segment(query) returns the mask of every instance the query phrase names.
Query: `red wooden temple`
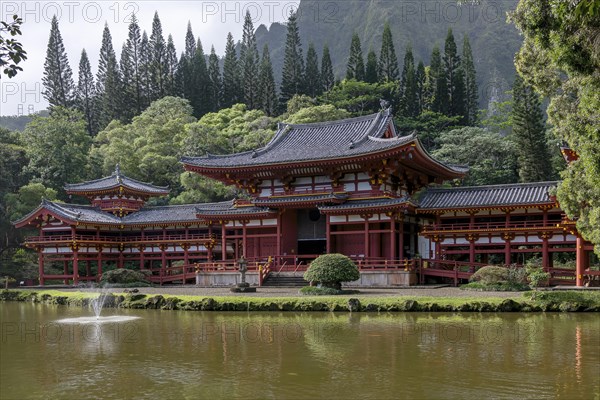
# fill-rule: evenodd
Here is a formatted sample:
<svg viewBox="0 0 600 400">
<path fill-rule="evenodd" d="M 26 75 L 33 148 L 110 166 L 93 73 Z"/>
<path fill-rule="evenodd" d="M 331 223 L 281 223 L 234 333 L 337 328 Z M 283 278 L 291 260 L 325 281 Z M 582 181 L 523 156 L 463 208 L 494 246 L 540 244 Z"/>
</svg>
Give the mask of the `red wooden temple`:
<svg viewBox="0 0 600 400">
<path fill-rule="evenodd" d="M 487 263 L 522 264 L 526 257 L 539 254 L 544 268 L 551 272 L 554 283 L 583 285 L 586 276 L 598 273 L 588 268 L 593 247 L 579 236 L 573 222 L 567 219 L 549 192 L 557 182 L 446 188 L 434 185 L 462 178 L 468 171 L 467 167 L 444 164 L 434 159 L 425 151 L 416 135 L 400 136 L 396 131 L 390 111 L 386 110 L 372 115 L 337 121 L 302 125 L 280 124 L 274 137 L 264 148 L 232 155 L 209 155 L 181 159 L 185 169 L 237 187 L 245 194 L 244 198 L 218 203 L 155 207 L 144 206 L 149 197 L 168 195 L 169 189 L 128 178 L 117 169 L 110 177 L 64 187 L 68 194 L 88 197 L 92 205 L 75 205 L 44 200 L 38 208 L 14 224 L 18 227 L 35 227 L 39 233 L 26 239 L 26 245 L 38 252 L 40 284 L 57 280 L 66 282 L 97 281 L 105 268 L 132 268 L 149 270 L 153 281 L 162 283 L 194 281 L 200 273 L 206 284 L 227 284 L 226 273 L 235 274 L 236 260 L 243 256 L 255 272 L 257 285 L 282 271 L 303 271 L 311 260 L 323 253 L 339 252 L 354 258 L 362 271 L 359 285 L 401 285 L 437 278 L 457 283 Z M 569 257 L 576 258 L 576 269 L 555 268 L 555 259 Z M 62 265 L 62 274 L 46 272 L 48 264 Z"/>
</svg>

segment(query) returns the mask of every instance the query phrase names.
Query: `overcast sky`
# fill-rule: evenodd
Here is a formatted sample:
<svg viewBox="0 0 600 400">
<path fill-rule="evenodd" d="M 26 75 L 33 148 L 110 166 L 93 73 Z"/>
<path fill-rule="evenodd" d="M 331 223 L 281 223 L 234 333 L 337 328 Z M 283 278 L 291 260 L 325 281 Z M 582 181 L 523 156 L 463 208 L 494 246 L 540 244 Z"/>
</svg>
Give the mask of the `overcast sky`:
<svg viewBox="0 0 600 400">
<path fill-rule="evenodd" d="M 59 19 L 59 26 L 75 81 L 77 77 L 79 60 L 83 47 L 87 52 L 95 74 L 104 24 L 108 22 L 118 59 L 120 54 L 122 43 L 126 40 L 131 13 L 136 13 L 141 29 L 150 35 L 154 11 L 159 13 L 165 38 L 172 33 L 178 55 L 183 50 L 187 21 L 191 22 L 194 35 L 200 38 L 207 54 L 213 44 L 219 56 L 223 54 L 227 32 L 231 31 L 236 41 L 241 40 L 244 15 L 248 9 L 253 17 L 255 28 L 264 23 L 268 27 L 271 22 L 285 22 L 291 9 L 297 7 L 299 1 L 133 1 L 15 1 L 7 0 L 0 3 L 0 21 L 12 21 L 12 14 L 23 17 L 22 36 L 18 37 L 28 54 L 28 59 L 20 64 L 25 70 L 10 80 L 2 76 L 0 92 L 0 115 L 27 114 L 31 111 L 37 112 L 48 107 L 42 96 L 43 87 L 41 81 L 52 16 L 56 14 Z"/>
</svg>

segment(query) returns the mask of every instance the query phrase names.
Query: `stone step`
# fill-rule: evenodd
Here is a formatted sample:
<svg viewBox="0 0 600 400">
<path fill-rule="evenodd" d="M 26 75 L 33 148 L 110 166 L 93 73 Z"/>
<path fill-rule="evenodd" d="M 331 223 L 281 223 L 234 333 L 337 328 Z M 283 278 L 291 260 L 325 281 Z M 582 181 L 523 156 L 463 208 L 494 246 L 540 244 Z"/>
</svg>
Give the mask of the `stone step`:
<svg viewBox="0 0 600 400">
<path fill-rule="evenodd" d="M 309 285 L 301 276 L 283 276 L 269 275 L 265 281 L 263 282 L 263 286 L 278 286 L 282 287 L 286 286 L 290 287 L 300 287 Z"/>
</svg>

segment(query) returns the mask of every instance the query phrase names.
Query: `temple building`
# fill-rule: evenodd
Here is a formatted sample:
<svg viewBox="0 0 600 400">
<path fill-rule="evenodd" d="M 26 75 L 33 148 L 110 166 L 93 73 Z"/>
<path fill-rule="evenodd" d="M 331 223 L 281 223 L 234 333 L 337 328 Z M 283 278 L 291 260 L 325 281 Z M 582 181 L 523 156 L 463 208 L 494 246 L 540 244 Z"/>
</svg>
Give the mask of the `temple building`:
<svg viewBox="0 0 600 400">
<path fill-rule="evenodd" d="M 37 228 L 38 235 L 26 237 L 26 245 L 39 253 L 40 284 L 56 280 L 68 282 L 96 281 L 106 268 L 133 268 L 151 271 L 150 279 L 156 283 L 193 282 L 208 285 L 229 284 L 236 275 L 236 262 L 242 257 L 249 261 L 254 284 L 264 285 L 282 275 L 304 271 L 311 260 L 324 253 L 343 253 L 354 259 L 361 270 L 361 279 L 356 285 L 371 286 L 407 285 L 437 279 L 455 283 L 468 278 L 478 267 L 489 264 L 522 264 L 526 258 L 539 255 L 544 268 L 551 273 L 552 283 L 583 285 L 587 275 L 595 275 L 589 268 L 592 246 L 578 235 L 574 223 L 566 218 L 550 191 L 557 182 L 548 182 L 472 187 L 447 187 L 441 184 L 457 182 L 468 173 L 468 167 L 444 164 L 428 154 L 415 134 L 400 136 L 396 131 L 390 110 L 385 110 L 372 115 L 336 121 L 300 125 L 280 124 L 272 140 L 263 148 L 237 154 L 182 158 L 184 169 L 237 187 L 244 195 L 234 200 L 217 203 L 154 207 L 144 205 L 150 197 L 168 195 L 170 189 L 137 181 L 122 174 L 118 167 L 110 177 L 64 187 L 68 194 L 87 197 L 92 205 L 77 205 L 44 200 L 38 208 L 14 224 L 18 227 Z M 576 269 L 555 268 L 556 259 L 576 259 Z M 46 272 L 48 264 L 61 265 L 62 273 Z"/>
</svg>

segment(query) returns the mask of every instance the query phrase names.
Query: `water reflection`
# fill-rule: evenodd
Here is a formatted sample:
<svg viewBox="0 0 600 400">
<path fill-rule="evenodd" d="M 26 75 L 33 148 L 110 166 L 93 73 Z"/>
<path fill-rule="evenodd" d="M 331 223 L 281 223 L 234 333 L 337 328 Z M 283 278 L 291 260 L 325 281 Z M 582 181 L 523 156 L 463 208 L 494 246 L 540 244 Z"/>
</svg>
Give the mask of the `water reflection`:
<svg viewBox="0 0 600 400">
<path fill-rule="evenodd" d="M 50 334 L 34 334 L 34 328 L 62 318 L 76 318 L 81 310 L 50 306 L 10 303 L 0 305 L 2 321 L 2 342 L 1 379 L 13 385 L 1 385 L 0 398 L 81 398 L 82 389 L 88 398 L 146 398 L 150 397 L 187 398 L 389 398 L 515 398 L 588 398 L 599 391 L 600 361 L 599 323 L 597 315 L 575 314 L 496 314 L 398 313 L 394 314 L 300 313 L 220 313 L 120 310 L 119 314 L 140 318 L 120 325 L 102 324 L 99 331 L 63 333 L 60 340 L 50 340 Z"/>
</svg>

